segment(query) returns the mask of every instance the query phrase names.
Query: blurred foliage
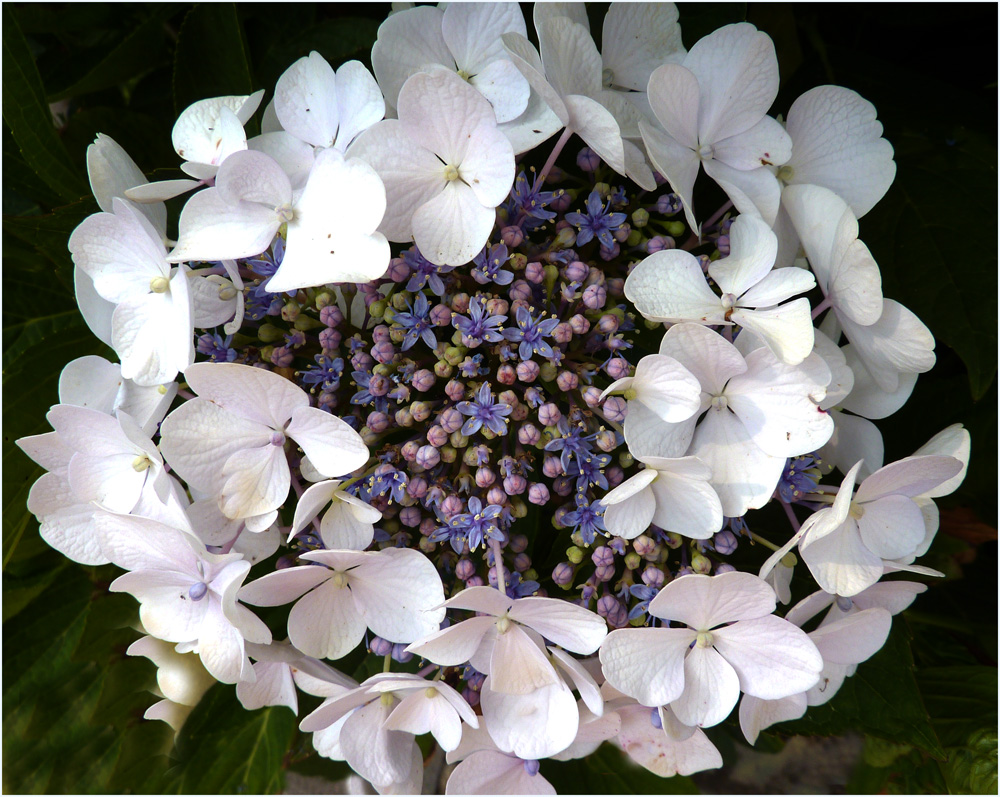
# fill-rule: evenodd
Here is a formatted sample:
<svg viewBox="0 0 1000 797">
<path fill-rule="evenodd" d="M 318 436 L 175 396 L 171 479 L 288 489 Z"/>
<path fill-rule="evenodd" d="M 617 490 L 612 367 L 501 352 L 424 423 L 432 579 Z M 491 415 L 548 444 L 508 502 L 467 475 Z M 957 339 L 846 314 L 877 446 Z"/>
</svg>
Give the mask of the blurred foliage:
<svg viewBox="0 0 1000 797">
<path fill-rule="evenodd" d="M 169 136 L 177 112 L 199 98 L 272 88 L 285 67 L 315 48 L 335 65 L 354 57 L 365 62 L 388 4 L 3 4 L 3 250 L 4 254 L 3 357 L 3 454 L 4 790 L 28 793 L 99 792 L 278 792 L 285 768 L 339 778 L 345 767 L 317 757 L 285 707 L 244 712 L 230 686 L 215 686 L 176 737 L 165 724 L 141 719 L 154 698 L 155 668 L 147 659 L 124 656 L 138 616 L 131 597 L 106 593 L 115 568 L 80 568 L 46 547 L 24 506 L 30 486 L 42 472 L 13 446 L 14 438 L 46 431 L 45 409 L 56 402 L 59 370 L 77 355 L 109 352 L 93 338 L 75 309 L 67 236 L 96 206 L 87 189 L 84 153 L 98 131 L 113 136 L 155 180 L 180 176 Z M 896 152 L 898 178 L 882 202 L 861 223 L 862 236 L 882 267 L 885 293 L 912 308 L 936 335 L 938 365 L 920 379 L 908 405 L 881 423 L 889 461 L 909 454 L 941 427 L 961 421 L 973 435 L 972 463 L 964 487 L 942 502 L 942 530 L 926 562 L 947 572 L 896 625 L 886 649 L 868 661 L 828 705 L 763 735 L 757 748 L 774 749 L 788 732 L 839 733 L 849 728 L 866 732 L 866 756 L 849 786 L 857 792 L 996 792 L 996 459 L 996 85 L 992 75 L 979 74 L 941 43 L 962 42 L 962 52 L 988 51 L 995 20 L 990 6 L 852 6 L 732 3 L 680 5 L 685 44 L 725 23 L 747 19 L 773 36 L 783 81 L 774 113 L 783 113 L 802 91 L 828 82 L 853 88 L 874 103 Z M 607 745 L 584 762 L 545 762 L 543 771 L 562 792 L 691 792 L 690 779 L 661 780 L 631 765 Z M 538 565 L 565 550 L 562 538 L 545 532 L 533 547 Z M 708 181 L 699 183 L 700 207 L 720 204 Z M 341 664 L 361 678 L 371 663 L 358 656 Z M 594 5 L 592 19 L 600 20 L 605 6 Z M 719 733 L 737 734 L 732 719 Z M 719 743 L 727 760 L 735 745 Z"/>
</svg>

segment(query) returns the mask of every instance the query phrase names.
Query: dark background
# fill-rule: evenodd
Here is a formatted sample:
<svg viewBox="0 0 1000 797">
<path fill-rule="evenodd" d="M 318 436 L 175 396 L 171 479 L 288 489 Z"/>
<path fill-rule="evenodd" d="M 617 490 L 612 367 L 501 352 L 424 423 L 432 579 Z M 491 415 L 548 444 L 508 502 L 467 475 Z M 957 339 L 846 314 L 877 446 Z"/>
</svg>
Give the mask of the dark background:
<svg viewBox="0 0 1000 797">
<path fill-rule="evenodd" d="M 156 671 L 149 661 L 125 657 L 137 611 L 130 596 L 106 594 L 114 568 L 80 568 L 46 547 L 24 505 L 29 487 L 41 472 L 12 445 L 17 437 L 48 431 L 43 414 L 56 400 L 57 373 L 73 357 L 102 351 L 76 313 L 66 240 L 77 223 L 97 209 L 86 186 L 85 151 L 98 131 L 113 136 L 154 180 L 179 176 L 169 134 L 177 113 L 199 98 L 267 89 L 293 61 L 316 48 L 334 65 L 355 57 L 365 63 L 388 4 L 106 5 L 6 3 L 3 8 L 3 216 L 3 448 L 4 790 L 26 792 L 255 792 L 280 790 L 285 769 L 336 778 L 346 770 L 314 755 L 286 708 L 244 712 L 228 687 L 214 687 L 176 741 L 164 723 L 141 721 Z M 777 752 L 792 731 L 823 735 L 855 731 L 865 734 L 864 758 L 849 777 L 849 791 L 996 791 L 996 590 L 997 112 L 996 51 L 997 7 L 992 4 L 792 4 L 681 4 L 680 18 L 686 46 L 723 24 L 746 19 L 773 36 L 783 81 L 772 113 L 781 115 L 804 90 L 829 82 L 852 88 L 874 103 L 896 153 L 897 179 L 885 198 L 861 222 L 861 235 L 882 268 L 884 294 L 910 307 L 937 338 L 937 366 L 919 379 L 911 400 L 897 414 L 878 423 L 886 441 L 886 462 L 906 456 L 941 428 L 960 421 L 972 432 L 973 452 L 968 478 L 956 494 L 941 500 L 942 529 L 925 563 L 947 573 L 895 625 L 887 647 L 850 679 L 834 701 L 800 722 L 764 733 L 756 748 Z M 543 764 L 543 772 L 562 792 L 691 792 L 697 785 L 684 777 L 665 781 L 624 765 L 606 748 L 585 763 Z M 732 720 L 711 733 L 730 767 L 742 742 Z M 593 4 L 590 17 L 597 37 L 606 5 Z M 58 125 L 52 126 L 47 104 L 58 103 Z"/>
</svg>

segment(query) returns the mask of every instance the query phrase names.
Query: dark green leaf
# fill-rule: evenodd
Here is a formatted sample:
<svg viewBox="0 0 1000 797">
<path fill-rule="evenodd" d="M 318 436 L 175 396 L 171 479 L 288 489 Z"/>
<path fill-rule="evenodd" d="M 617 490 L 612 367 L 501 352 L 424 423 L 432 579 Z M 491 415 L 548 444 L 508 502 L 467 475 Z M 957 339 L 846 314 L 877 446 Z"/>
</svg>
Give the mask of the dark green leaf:
<svg viewBox="0 0 1000 797">
<path fill-rule="evenodd" d="M 289 709 L 284 707 L 270 707 L 248 713 L 236 699 L 234 687 L 220 684 L 209 690 L 189 717 L 178 736 L 176 750 L 179 762 L 168 772 L 166 789 L 179 793 L 276 793 L 281 790 L 283 779 L 283 760 L 296 729 L 297 719 Z"/>
<path fill-rule="evenodd" d="M 699 790 L 689 777 L 677 776 L 663 779 L 635 763 L 609 744 L 604 744 L 595 752 L 585 758 L 564 762 L 547 759 L 541 763 L 541 773 L 555 788 L 558 794 L 699 794 Z"/>
<path fill-rule="evenodd" d="M 160 7 L 144 22 L 136 27 L 95 66 L 82 76 L 78 76 L 72 84 L 52 91 L 49 96 L 50 103 L 68 97 L 76 97 L 119 85 L 135 78 L 155 65 L 163 46 L 166 33 L 163 24 L 174 11 L 169 7 Z"/>
<path fill-rule="evenodd" d="M 896 181 L 884 198 L 863 220 L 863 236 L 883 270 L 886 295 L 903 303 L 927 324 L 938 340 L 954 349 L 968 368 L 970 389 L 974 399 L 982 398 L 995 377 L 997 344 L 995 291 L 983 289 L 996 282 L 997 256 L 994 246 L 978 247 L 964 256 L 956 244 L 968 235 L 969 219 L 976 219 L 977 233 L 985 241 L 996 241 L 996 213 L 982 214 L 983 208 L 996 201 L 996 148 L 971 131 L 955 131 L 952 138 L 933 138 L 920 133 L 896 142 L 898 169 Z M 929 190 L 943 201 L 928 203 Z"/>
<path fill-rule="evenodd" d="M 235 5 L 231 3 L 204 3 L 195 6 L 186 16 L 180 30 L 175 53 L 173 87 L 175 113 L 179 114 L 196 100 L 227 95 L 249 95 L 254 89 L 251 70 L 247 50 Z"/>
<path fill-rule="evenodd" d="M 10 8 L 7 4 L 3 10 L 3 63 L 4 85 L 2 109 L 4 120 L 9 127 L 27 165 L 57 194 L 67 200 L 77 199 L 86 193 L 86 184 L 82 178 L 82 165 L 73 164 L 59 139 L 54 127 L 42 83 L 27 44 Z"/>
<path fill-rule="evenodd" d="M 997 671 L 995 667 L 977 666 L 952 666 L 922 669 L 916 677 L 926 706 L 941 742 L 946 746 L 962 745 L 975 733 L 983 728 L 995 728 L 997 724 Z"/>
<path fill-rule="evenodd" d="M 912 745 L 937 758 L 944 758 L 944 752 L 924 707 L 914 674 L 912 657 L 909 646 L 909 637 L 903 619 L 896 617 L 886 645 L 875 656 L 859 665 L 854 676 L 846 680 L 835 697 L 823 706 L 812 707 L 803 719 L 777 726 L 784 732 L 830 735 L 857 730 L 897 743 Z"/>
</svg>

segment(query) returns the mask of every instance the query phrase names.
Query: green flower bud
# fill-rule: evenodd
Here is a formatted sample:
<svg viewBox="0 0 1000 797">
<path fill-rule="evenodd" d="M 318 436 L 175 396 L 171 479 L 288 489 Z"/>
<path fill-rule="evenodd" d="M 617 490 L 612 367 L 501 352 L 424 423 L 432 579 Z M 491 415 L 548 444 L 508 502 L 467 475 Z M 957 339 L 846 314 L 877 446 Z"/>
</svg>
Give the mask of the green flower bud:
<svg viewBox="0 0 1000 797">
<path fill-rule="evenodd" d="M 669 221 L 664 224 L 665 229 L 670 236 L 676 238 L 684 234 L 686 228 L 684 223 L 679 221 Z"/>
<path fill-rule="evenodd" d="M 638 554 L 631 550 L 625 557 L 624 560 L 626 568 L 630 570 L 634 570 L 641 566 L 642 559 Z"/>
<path fill-rule="evenodd" d="M 373 302 L 369 309 L 369 313 L 372 318 L 376 319 L 380 319 L 384 317 L 385 313 L 389 306 L 387 300 L 383 299 Z"/>
<path fill-rule="evenodd" d="M 282 307 L 281 314 L 282 319 L 288 322 L 294 322 L 298 317 L 300 313 L 300 306 L 295 300 L 290 300 Z"/>
<path fill-rule="evenodd" d="M 640 208 L 632 213 L 632 223 L 634 228 L 644 228 L 650 219 L 649 213 L 645 208 Z"/>
<path fill-rule="evenodd" d="M 555 380 L 558 374 L 558 370 L 554 363 L 547 361 L 540 366 L 540 377 L 543 382 L 551 382 Z"/>
<path fill-rule="evenodd" d="M 259 340 L 264 343 L 273 343 L 282 340 L 284 334 L 283 330 L 268 323 L 264 323 L 259 327 L 257 334 Z"/>
<path fill-rule="evenodd" d="M 449 378 L 453 372 L 453 367 L 443 360 L 440 360 L 434 364 L 434 372 L 437 377 L 442 378 Z"/>
<path fill-rule="evenodd" d="M 566 552 L 567 560 L 573 564 L 579 564 L 583 559 L 585 555 L 584 551 L 578 547 L 575 546 L 568 548 Z"/>
</svg>

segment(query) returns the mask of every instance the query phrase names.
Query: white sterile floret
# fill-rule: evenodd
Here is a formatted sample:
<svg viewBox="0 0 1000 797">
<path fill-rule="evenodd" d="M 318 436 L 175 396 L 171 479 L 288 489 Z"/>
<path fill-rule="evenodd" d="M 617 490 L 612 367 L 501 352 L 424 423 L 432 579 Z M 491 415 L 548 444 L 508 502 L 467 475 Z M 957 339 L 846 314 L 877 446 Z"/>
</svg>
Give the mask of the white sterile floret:
<svg viewBox="0 0 1000 797">
<path fill-rule="evenodd" d="M 248 149 L 244 126 L 257 109 L 265 93 L 261 90 L 251 95 L 224 96 L 197 101 L 184 110 L 177 119 L 172 131 L 172 143 L 176 152 L 185 161 L 180 168 L 194 180 L 169 180 L 136 187 L 127 191 L 127 198 L 140 203 L 159 202 L 179 195 L 205 184 L 216 176 L 220 166 L 231 154 Z"/>
<path fill-rule="evenodd" d="M 170 381 L 194 361 L 192 306 L 186 267 L 182 265 L 171 271 L 162 239 L 147 218 L 125 200 L 113 199 L 114 213 L 98 213 L 87 218 L 74 230 L 68 245 L 75 264 L 93 280 L 94 288 L 101 298 L 115 305 L 111 326 L 111 342 L 122 363 L 122 375 L 141 385 L 158 385 Z"/>
<path fill-rule="evenodd" d="M 825 389 L 831 378 L 830 370 L 818 355 L 812 354 L 795 367 L 781 362 L 768 348 L 761 346 L 745 355 L 720 335 L 700 324 L 683 323 L 672 326 L 663 337 L 659 353 L 673 357 L 698 379 L 702 389 L 700 411 L 681 423 L 667 423 L 641 405 L 629 409 L 624 428 L 625 439 L 633 456 L 675 458 L 687 455 L 701 459 L 713 473 L 710 482 L 721 500 L 724 515 L 739 518 L 750 508 L 760 508 L 770 499 L 779 480 L 787 458 L 815 451 L 828 440 L 833 430 L 833 421 L 818 405 L 825 397 Z"/>
<path fill-rule="evenodd" d="M 885 568 L 885 560 L 901 560 L 914 555 L 926 537 L 925 516 L 915 499 L 951 479 L 962 470 L 962 463 L 952 456 L 927 455 L 910 457 L 883 467 L 863 481 L 855 495 L 854 484 L 862 462 L 857 463 L 847 474 L 831 506 L 810 516 L 788 542 L 766 561 L 761 571 L 762 578 L 778 560 L 797 545 L 801 556 L 818 584 L 824 591 L 850 597 L 871 586 L 881 578 Z"/>
<path fill-rule="evenodd" d="M 512 753 L 523 759 L 536 760 L 555 756 L 567 751 L 577 738 L 581 720 L 581 708 L 591 717 L 602 715 L 604 709 L 599 687 L 593 677 L 579 662 L 557 647 L 545 648 L 537 638 L 529 634 L 544 656 L 548 658 L 557 676 L 555 681 L 525 694 L 515 694 L 494 690 L 493 675 L 486 677 L 481 687 L 480 699 L 486 728 L 499 750 Z M 580 705 L 573 696 L 574 689 L 580 692 L 582 700 Z"/>
<path fill-rule="evenodd" d="M 188 368 L 184 377 L 198 397 L 188 401 L 169 414 L 161 426 L 161 451 L 174 470 L 187 481 L 219 496 L 221 511 L 229 518 L 243 518 L 254 531 L 270 527 L 288 494 L 291 477 L 285 451 L 286 438 L 292 438 L 325 474 L 347 474 L 364 465 L 370 455 L 359 434 L 340 418 L 309 405 L 309 397 L 300 387 L 276 373 L 240 364 L 220 363 L 198 363 Z"/>
<path fill-rule="evenodd" d="M 539 688 L 561 683 L 559 677 L 538 642 L 543 637 L 567 650 L 584 655 L 595 652 L 608 632 L 605 621 L 593 612 L 562 600 L 540 597 L 514 599 L 489 586 L 467 588 L 445 602 L 444 607 L 478 612 L 482 614 L 417 640 L 407 647 L 407 651 L 444 666 L 455 666 L 469 662 L 477 670 L 492 677 L 492 690 L 509 694 L 525 695 Z"/>
<path fill-rule="evenodd" d="M 228 158 L 220 169 L 214 186 L 190 198 L 180 216 L 178 242 L 168 258 L 173 262 L 192 260 L 211 261 L 250 257 L 267 250 L 282 225 L 287 225 L 286 249 L 282 263 L 266 287 L 274 293 L 336 282 L 366 282 L 382 275 L 389 262 L 389 247 L 385 237 L 376 231 L 385 210 L 385 193 L 381 182 L 369 165 L 331 148 L 317 154 L 303 192 L 293 193 L 291 182 L 278 163 L 260 151 L 245 151 Z"/>
<path fill-rule="evenodd" d="M 381 551 L 363 552 L 349 550 L 315 551 L 300 556 L 310 564 L 283 569 L 269 574 L 245 586 L 239 598 L 252 605 L 271 606 L 297 601 L 289 614 L 288 634 L 291 643 L 308 655 L 318 658 L 338 659 L 350 653 L 364 638 L 366 629 L 393 643 L 409 643 L 437 630 L 445 613 L 443 587 L 436 569 L 427 557 L 416 550 L 389 548 Z"/>
<path fill-rule="evenodd" d="M 814 288 L 816 281 L 808 271 L 796 268 L 773 269 L 777 243 L 775 235 L 764 221 L 754 216 L 740 215 L 730 228 L 730 255 L 709 265 L 708 273 L 722 291 L 719 297 L 709 287 L 698 259 L 684 250 L 669 250 L 654 253 L 639 263 L 625 281 L 625 294 L 646 319 L 671 322 L 690 321 L 711 325 L 737 324 L 756 333 L 765 345 L 786 364 L 800 364 L 813 350 L 814 336 L 809 301 L 804 297 L 782 304 L 785 300 Z"/>
<path fill-rule="evenodd" d="M 446 760 L 449 764 L 459 762 L 449 777 L 444 794 L 502 794 L 553 795 L 557 792 L 539 772 L 539 762 L 535 759 L 523 759 L 512 753 L 500 750 L 485 729 L 466 727 L 463 731 L 461 743 L 457 749 L 448 753 Z"/>
<path fill-rule="evenodd" d="M 282 74 L 275 87 L 274 110 L 282 128 L 293 136 L 317 148 L 334 147 L 343 153 L 357 135 L 383 118 L 385 114 L 385 102 L 372 74 L 359 61 L 350 61 L 341 65 L 336 72 L 320 54 L 314 51 L 298 60 Z"/>
<path fill-rule="evenodd" d="M 372 676 L 355 689 L 332 696 L 300 723 L 300 730 L 314 733 L 313 742 L 320 755 L 346 761 L 353 770 L 371 783 L 379 793 L 419 793 L 423 774 L 423 760 L 415 741 L 415 733 L 431 732 L 444 749 L 452 749 L 459 743 L 461 720 L 478 728 L 476 716 L 466 702 L 454 689 L 439 681 L 429 682 L 415 675 L 400 673 L 385 673 Z"/>
<path fill-rule="evenodd" d="M 129 571 L 112 582 L 110 589 L 115 592 L 129 592 L 140 602 L 140 619 L 149 634 L 167 642 L 184 643 L 187 650 L 195 650 L 209 673 L 220 682 L 233 683 L 255 677 L 245 651 L 245 641 L 267 644 L 272 638 L 266 626 L 248 610 L 237 603 L 237 593 L 251 566 L 239 554 L 212 555 L 192 535 L 149 519 L 104 513 L 95 520 L 102 550 L 111 562 Z"/>
<path fill-rule="evenodd" d="M 157 666 L 156 680 L 158 689 L 164 699 L 150 706 L 144 714 L 144 719 L 159 719 L 168 723 L 176 733 L 207 690 L 216 683 L 215 678 L 205 669 L 198 656 L 192 653 L 178 653 L 174 645 L 148 635 L 132 643 L 126 651 L 127 655 L 146 657 Z"/>
<path fill-rule="evenodd" d="M 880 273 L 866 246 L 859 239 L 857 218 L 845 201 L 828 189 L 813 185 L 787 187 L 783 194 L 783 202 L 800 237 L 811 267 L 836 314 L 837 321 L 879 387 L 890 394 L 896 391 L 904 374 L 918 374 L 928 371 L 935 363 L 934 338 L 925 325 L 908 309 L 896 302 L 882 297 Z"/>
<path fill-rule="evenodd" d="M 882 136 L 883 129 L 874 106 L 850 89 L 837 86 L 819 86 L 801 95 L 792 105 L 786 117 L 786 130 L 793 142 L 792 156 L 775 172 L 782 186 L 811 184 L 828 188 L 845 200 L 858 219 L 863 216 L 885 195 L 896 173 L 892 146 Z M 799 237 L 789 219 L 784 199 L 774 227 L 779 239 L 778 266 L 791 265 L 799 249 Z"/>
<path fill-rule="evenodd" d="M 494 111 L 484 97 L 461 78 L 442 69 L 431 73 L 416 73 L 406 81 L 399 94 L 398 119 L 386 119 L 360 134 L 348 153 L 371 164 L 383 181 L 388 204 L 379 229 L 392 241 L 415 242 L 422 255 L 436 265 L 461 265 L 470 261 L 485 246 L 496 220 L 495 208 L 505 200 L 514 182 L 514 155 L 510 143 L 497 128 Z"/>
<path fill-rule="evenodd" d="M 856 665 L 870 658 L 883 647 L 891 627 L 891 614 L 883 608 L 870 608 L 830 622 L 825 621 L 808 635 L 823 657 L 824 667 L 818 684 L 807 691 L 775 700 L 767 700 L 745 694 L 741 701 L 739 712 L 740 726 L 748 743 L 754 744 L 761 730 L 777 722 L 800 718 L 804 713 L 808 705 L 819 705 L 828 701 L 838 690 L 845 676 L 853 673 Z M 800 626 L 810 618 L 798 615 L 796 606 L 786 615 L 786 620 Z"/>
<path fill-rule="evenodd" d="M 273 641 L 267 645 L 247 643 L 246 648 L 248 654 L 253 661 L 254 681 L 241 681 L 236 687 L 237 698 L 246 710 L 252 710 L 266 706 L 286 706 L 298 714 L 298 702 L 296 686 L 302 680 L 306 685 L 299 687 L 308 693 L 326 695 L 346 691 L 357 686 L 356 682 L 329 666 L 296 650 L 288 641 L 281 642 Z M 318 693 L 314 688 L 317 682 L 322 685 Z"/>
<path fill-rule="evenodd" d="M 647 530 L 652 523 L 667 531 L 675 532 L 694 539 L 708 539 L 722 528 L 724 518 L 719 496 L 710 484 L 712 470 L 696 457 L 668 458 L 636 456 L 647 467 L 610 491 L 600 499 L 605 506 L 604 525 L 610 533 L 628 539 L 633 539 Z"/>
<path fill-rule="evenodd" d="M 89 355 L 73 360 L 64 367 L 59 378 L 59 402 L 94 409 L 112 416 L 119 410 L 129 415 L 141 428 L 144 434 L 152 435 L 169 408 L 178 388 L 176 381 L 161 385 L 143 386 L 121 376 L 121 366 L 96 355 Z"/>
<path fill-rule="evenodd" d="M 768 225 L 774 224 L 782 192 L 771 167 L 783 164 L 791 156 L 792 140 L 777 121 L 766 115 L 777 94 L 779 81 L 777 60 L 770 37 L 746 22 L 726 26 L 697 41 L 680 64 L 665 64 L 651 74 L 648 90 L 649 103 L 660 127 L 640 120 L 640 129 L 651 161 L 681 198 L 689 226 L 697 228 L 692 202 L 694 186 L 700 167 L 721 186 L 740 212 L 761 216 Z"/>
<path fill-rule="evenodd" d="M 629 407 L 634 402 L 640 404 L 663 420 L 674 423 L 689 419 L 700 407 L 701 387 L 697 379 L 682 365 L 670 356 L 654 354 L 642 358 L 637 365 L 633 376 L 618 379 L 601 393 L 601 402 L 612 393 L 623 392 Z"/>
<path fill-rule="evenodd" d="M 376 508 L 341 490 L 341 481 L 327 480 L 312 485 L 300 496 L 289 535 L 289 540 L 301 531 L 329 505 L 319 525 L 319 531 L 324 547 L 329 548 L 365 550 L 374 539 L 374 524 L 382 519 L 382 513 Z"/>
<path fill-rule="evenodd" d="M 444 68 L 456 73 L 481 93 L 491 104 L 498 123 L 508 122 L 519 116 L 527 106 L 530 90 L 528 83 L 506 55 L 500 37 L 508 31 L 526 35 L 525 20 L 517 3 L 449 3 L 444 9 L 424 6 L 407 9 L 391 16 L 379 27 L 377 40 L 372 49 L 372 65 L 387 102 L 394 107 L 398 107 L 400 90 L 410 76 L 421 71 Z"/>
<path fill-rule="evenodd" d="M 99 133 L 92 144 L 87 147 L 87 168 L 90 187 L 101 210 L 109 213 L 113 212 L 113 202 L 114 198 L 125 199 L 127 190 L 149 184 L 142 172 L 122 147 L 109 136 Z M 144 214 L 163 239 L 166 239 L 167 212 L 165 204 L 161 202 L 140 205 L 138 209 Z"/>
<path fill-rule="evenodd" d="M 776 699 L 805 691 L 817 683 L 823 660 L 818 650 L 801 629 L 771 614 L 775 607 L 775 593 L 764 581 L 750 574 L 734 571 L 715 576 L 685 575 L 667 584 L 648 605 L 651 616 L 683 623 L 689 627 L 625 629 L 612 631 L 601 647 L 600 658 L 606 679 L 617 689 L 649 707 L 669 705 L 678 720 L 688 726 L 709 727 L 725 720 L 735 705 L 741 691 L 765 699 Z"/>
<path fill-rule="evenodd" d="M 587 27 L 566 16 L 554 16 L 539 10 L 541 4 L 536 4 L 535 28 L 540 41 L 537 52 L 524 35 L 513 33 L 503 34 L 503 43 L 508 55 L 528 81 L 534 91 L 551 110 L 565 129 L 564 138 L 576 133 L 603 160 L 619 174 L 626 175 L 642 187 L 651 190 L 656 187 L 652 174 L 639 148 L 623 139 L 621 128 L 613 113 L 602 103 L 610 100 L 609 104 L 626 105 L 627 101 L 619 100 L 616 92 L 606 91 L 603 86 L 603 69 L 601 57 Z"/>
</svg>

